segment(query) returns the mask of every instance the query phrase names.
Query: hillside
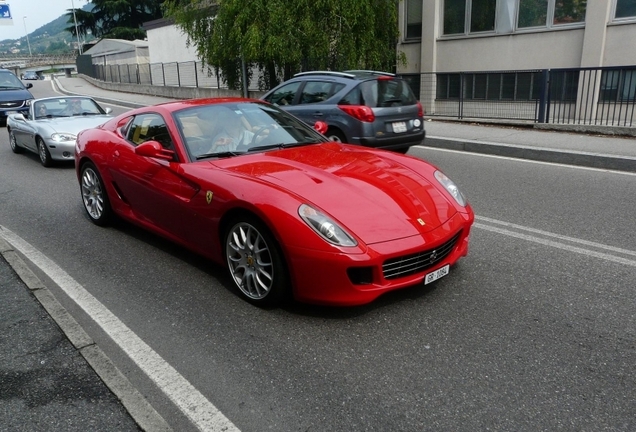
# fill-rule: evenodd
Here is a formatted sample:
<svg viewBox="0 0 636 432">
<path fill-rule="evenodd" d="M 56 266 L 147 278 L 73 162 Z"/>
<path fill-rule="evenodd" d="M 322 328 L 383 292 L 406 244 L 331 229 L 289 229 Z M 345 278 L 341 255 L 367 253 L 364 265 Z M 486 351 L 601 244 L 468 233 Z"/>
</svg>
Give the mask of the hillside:
<svg viewBox="0 0 636 432">
<path fill-rule="evenodd" d="M 28 36 L 28 44 L 26 35 L 18 39 L 8 39 L 0 41 L 0 53 L 7 54 L 24 54 L 29 52 L 28 45 L 30 44 L 31 54 L 56 53 L 64 53 L 76 49 L 76 38 L 71 33 L 63 30 L 71 25 L 67 22 L 68 18 L 65 14 L 31 32 Z M 87 3 L 82 9 L 89 12 L 95 6 L 91 3 Z M 85 41 L 87 42 L 94 39 L 90 34 Z"/>
</svg>

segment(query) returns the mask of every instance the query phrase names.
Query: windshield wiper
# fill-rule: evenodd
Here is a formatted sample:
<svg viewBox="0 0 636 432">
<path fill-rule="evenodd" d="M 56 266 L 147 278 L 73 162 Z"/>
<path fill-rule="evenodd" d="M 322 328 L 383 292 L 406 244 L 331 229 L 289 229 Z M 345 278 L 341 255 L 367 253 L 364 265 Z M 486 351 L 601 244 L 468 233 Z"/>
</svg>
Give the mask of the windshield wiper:
<svg viewBox="0 0 636 432">
<path fill-rule="evenodd" d="M 273 149 L 280 149 L 307 145 L 316 143 L 316 141 L 308 141 L 306 142 L 282 143 L 271 144 L 267 145 L 252 147 L 247 150 L 247 152 L 263 151 Z"/>
<path fill-rule="evenodd" d="M 208 153 L 196 156 L 196 160 L 199 160 L 212 157 L 219 158 L 232 157 L 237 156 L 244 153 L 245 152 L 225 151 L 224 152 L 220 152 Z"/>
</svg>

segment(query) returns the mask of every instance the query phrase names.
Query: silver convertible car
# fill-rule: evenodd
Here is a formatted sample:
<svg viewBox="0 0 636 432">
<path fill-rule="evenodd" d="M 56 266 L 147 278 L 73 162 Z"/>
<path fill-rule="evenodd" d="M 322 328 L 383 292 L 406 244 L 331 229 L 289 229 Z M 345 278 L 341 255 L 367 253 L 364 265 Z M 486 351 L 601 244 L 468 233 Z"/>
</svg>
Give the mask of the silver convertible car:
<svg viewBox="0 0 636 432">
<path fill-rule="evenodd" d="M 85 129 L 94 128 L 110 119 L 111 108 L 102 108 L 96 101 L 89 97 L 71 96 L 73 97 L 52 97 L 33 100 L 27 114 L 9 114 L 7 121 L 7 128 L 11 148 L 14 153 L 20 153 L 27 149 L 39 155 L 42 166 L 49 167 L 56 161 L 74 161 L 74 152 L 76 137 L 79 132 Z"/>
</svg>

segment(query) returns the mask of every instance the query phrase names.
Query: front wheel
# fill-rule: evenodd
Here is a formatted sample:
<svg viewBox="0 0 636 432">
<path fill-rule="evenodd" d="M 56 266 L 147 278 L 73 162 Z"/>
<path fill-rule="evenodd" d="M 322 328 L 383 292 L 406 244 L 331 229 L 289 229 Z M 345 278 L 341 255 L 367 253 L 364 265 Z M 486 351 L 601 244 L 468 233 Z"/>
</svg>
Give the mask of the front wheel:
<svg viewBox="0 0 636 432">
<path fill-rule="evenodd" d="M 9 132 L 9 138 L 11 150 L 16 154 L 23 153 L 24 149 L 18 145 L 13 131 L 11 129 Z"/>
<path fill-rule="evenodd" d="M 103 181 L 99 173 L 94 164 L 87 162 L 82 166 L 80 178 L 80 185 L 82 200 L 86 211 L 91 221 L 99 226 L 105 226 L 109 224 L 112 218 L 112 209 L 104 185 Z"/>
<path fill-rule="evenodd" d="M 282 301 L 288 290 L 289 279 L 283 257 L 273 236 L 265 226 L 257 218 L 243 217 L 237 219 L 230 224 L 224 238 L 226 259 L 231 278 L 245 299 L 258 306 L 275 306 Z"/>
<path fill-rule="evenodd" d="M 37 138 L 37 141 L 36 141 L 41 163 L 44 167 L 48 167 L 52 166 L 53 162 L 49 151 L 43 140 L 41 138 Z"/>
</svg>

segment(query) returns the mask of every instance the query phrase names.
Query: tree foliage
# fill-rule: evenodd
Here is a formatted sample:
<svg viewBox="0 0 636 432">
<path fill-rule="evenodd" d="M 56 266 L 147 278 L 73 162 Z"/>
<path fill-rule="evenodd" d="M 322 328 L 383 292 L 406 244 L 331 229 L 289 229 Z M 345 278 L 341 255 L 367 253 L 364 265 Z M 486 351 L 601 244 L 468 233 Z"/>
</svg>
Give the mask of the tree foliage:
<svg viewBox="0 0 636 432">
<path fill-rule="evenodd" d="M 310 69 L 333 70 L 358 69 L 393 70 L 398 60 L 404 63 L 404 56 L 396 56 L 396 42 L 398 37 L 397 0 L 166 0 L 164 4 L 164 15 L 173 19 L 184 32 L 202 60 L 212 67 L 218 69 L 230 87 L 237 88 L 240 83 L 240 70 L 241 58 L 251 65 L 257 65 L 265 72 L 268 82 L 262 85 L 270 87 L 278 82 L 279 77 L 286 79 L 297 71 Z"/>
<path fill-rule="evenodd" d="M 66 15 L 69 26 L 65 30 L 76 36 L 78 32 L 81 36 L 86 34 L 90 31 L 96 37 L 132 40 L 137 39 L 143 39 L 146 35 L 142 27 L 143 23 L 149 21 L 162 18 L 162 0 L 94 0 L 90 2 L 93 6 L 92 10 L 75 9 L 75 17 L 72 8 Z M 78 26 L 76 33 L 75 25 L 76 17 Z"/>
</svg>

